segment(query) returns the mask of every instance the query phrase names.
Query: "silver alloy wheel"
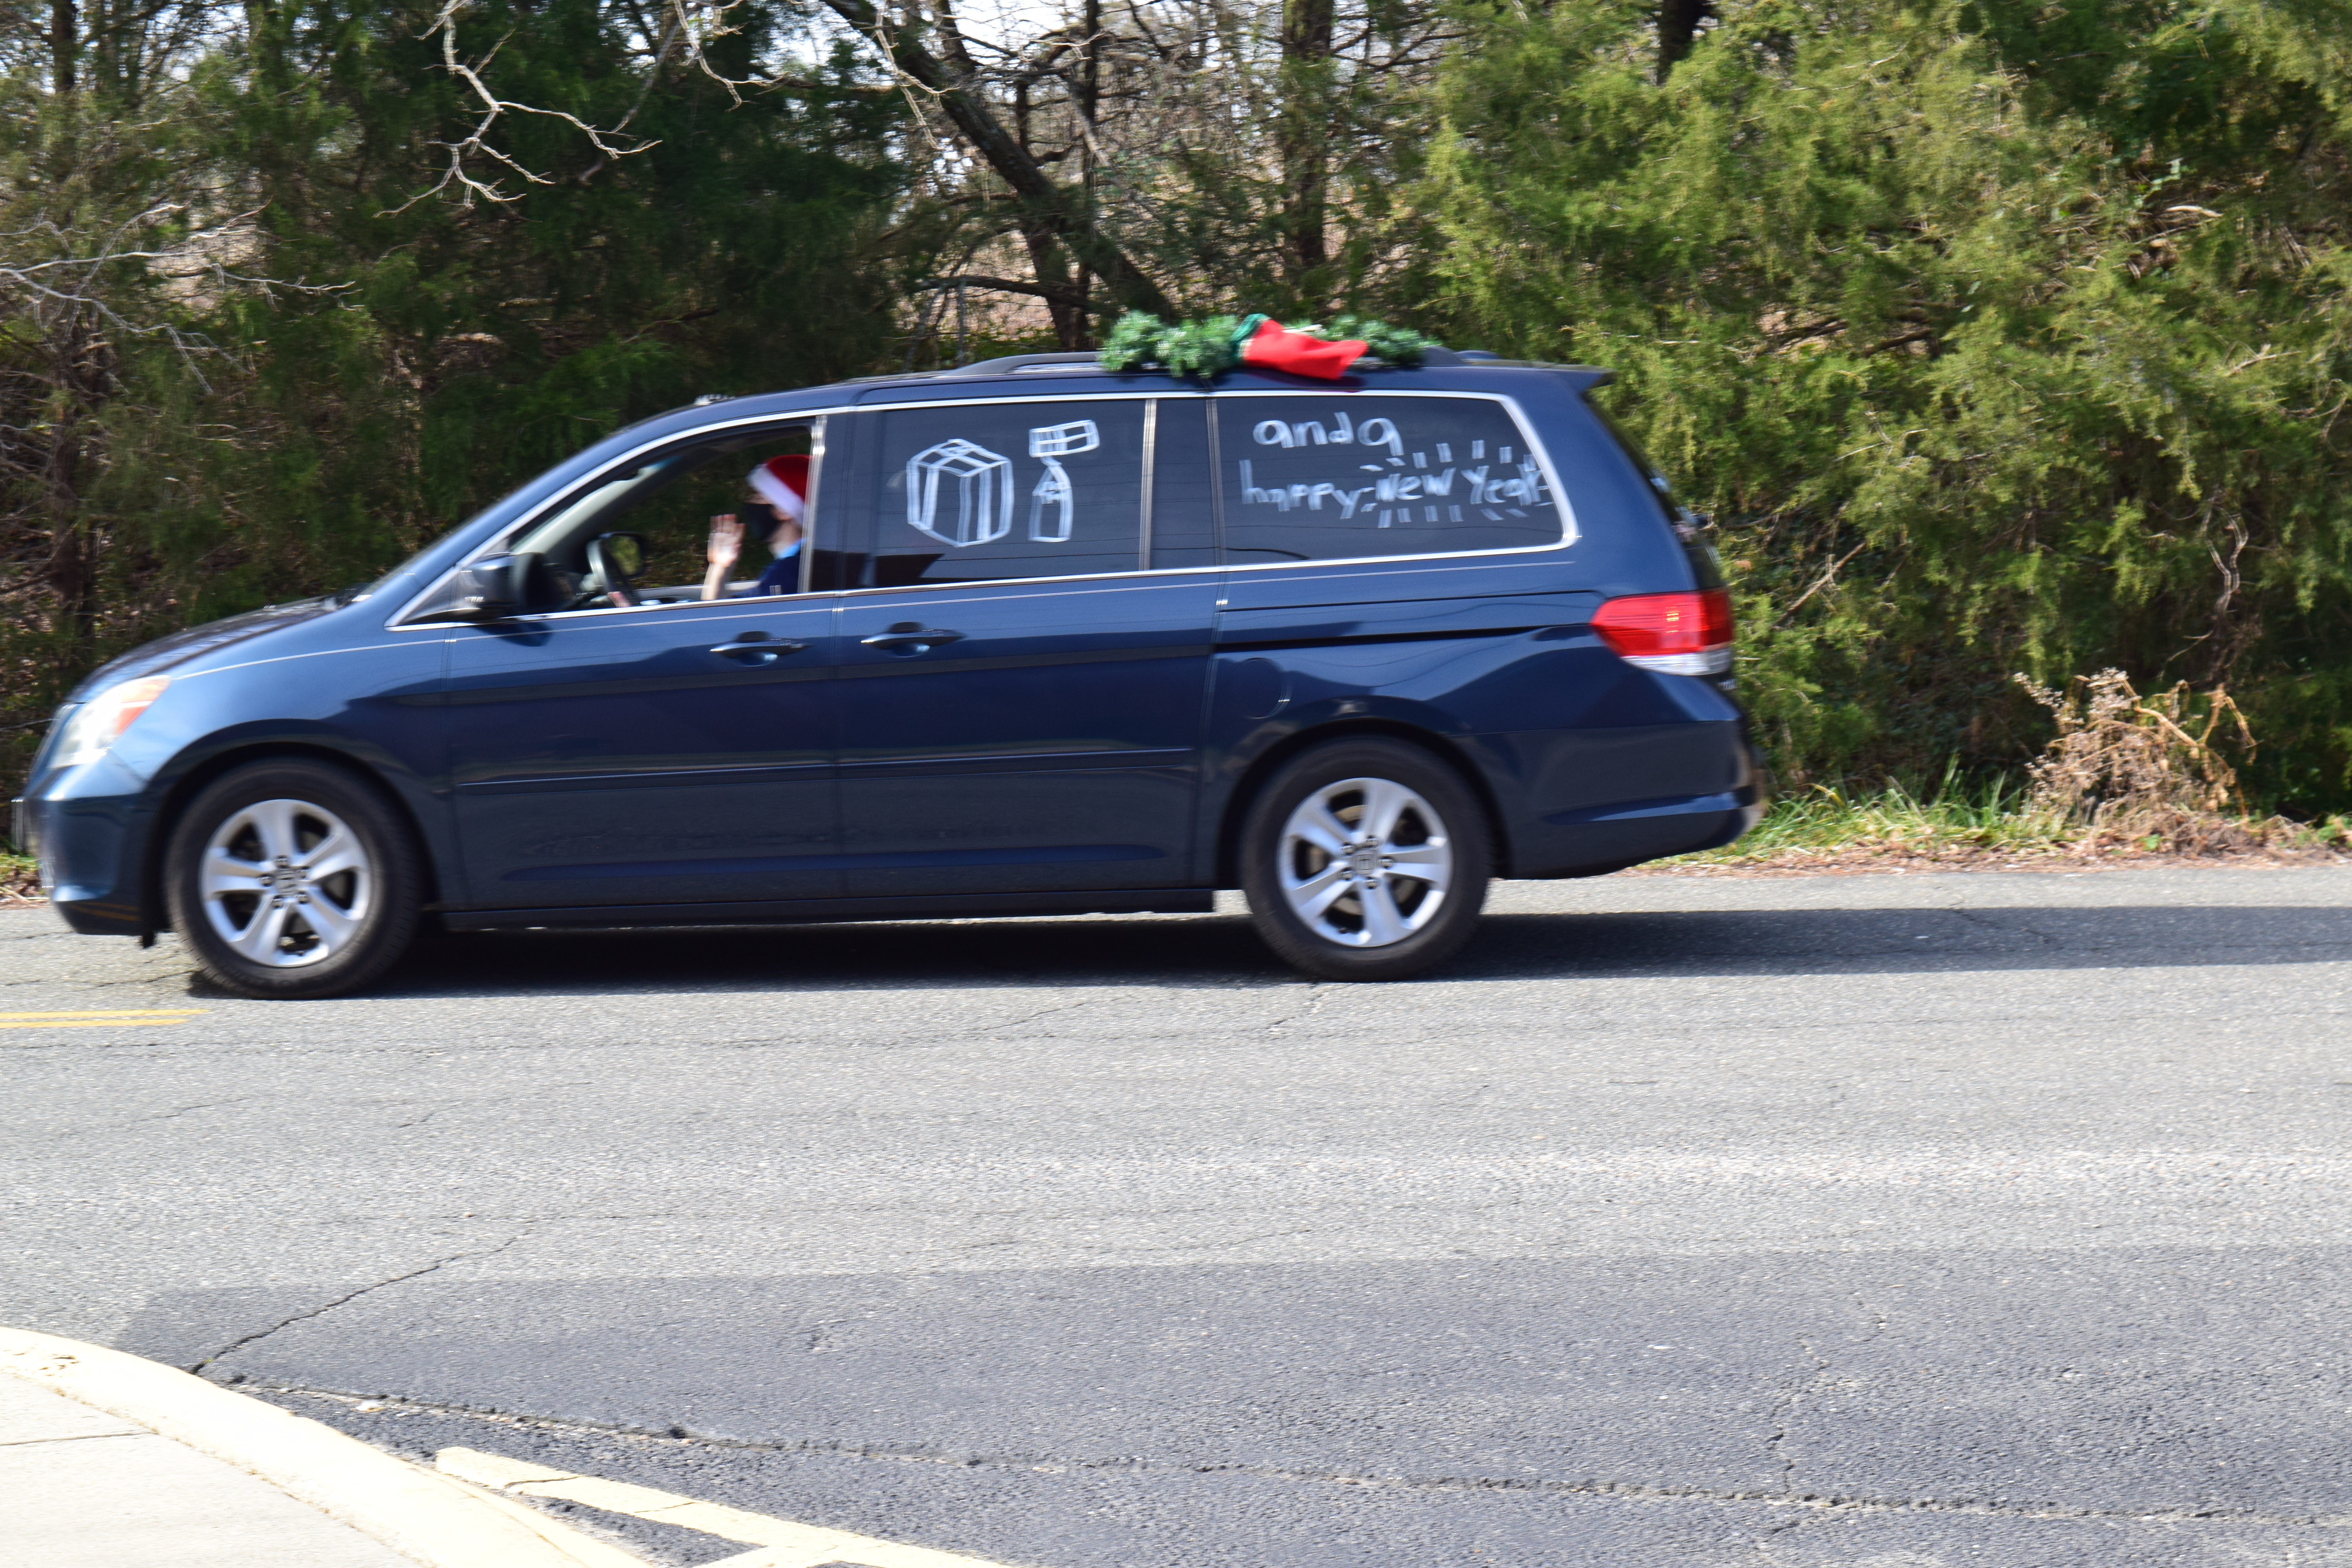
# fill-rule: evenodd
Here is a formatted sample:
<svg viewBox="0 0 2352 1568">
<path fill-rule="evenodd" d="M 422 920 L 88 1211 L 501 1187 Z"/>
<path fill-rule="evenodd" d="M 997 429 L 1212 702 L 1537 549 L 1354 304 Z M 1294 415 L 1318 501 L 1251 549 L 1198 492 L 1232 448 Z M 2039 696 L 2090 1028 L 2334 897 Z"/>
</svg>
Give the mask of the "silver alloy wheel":
<svg viewBox="0 0 2352 1568">
<path fill-rule="evenodd" d="M 349 946 L 372 910 L 376 879 L 363 842 L 338 816 L 313 804 L 290 798 L 251 803 L 234 811 L 213 831 L 200 868 L 202 908 L 213 929 L 232 950 L 250 962 L 271 967 L 294 968 L 322 962 Z"/>
<path fill-rule="evenodd" d="M 1452 880 L 1454 857 L 1444 825 L 1435 810 L 1418 794 L 1388 779 L 1353 778 L 1325 784 L 1298 804 L 1283 826 L 1278 879 L 1290 909 L 1311 931 L 1331 942 L 1356 949 L 1392 945 L 1427 926 L 1443 906 Z"/>
</svg>

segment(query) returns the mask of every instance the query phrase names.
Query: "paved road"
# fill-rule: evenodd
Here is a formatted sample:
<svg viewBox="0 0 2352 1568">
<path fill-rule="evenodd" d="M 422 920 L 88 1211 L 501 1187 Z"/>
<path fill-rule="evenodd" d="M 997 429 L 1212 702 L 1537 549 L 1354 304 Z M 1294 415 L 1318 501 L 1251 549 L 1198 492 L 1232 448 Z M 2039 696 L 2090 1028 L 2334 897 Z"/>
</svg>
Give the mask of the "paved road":
<svg viewBox="0 0 2352 1568">
<path fill-rule="evenodd" d="M 174 948 L 69 937 L 40 910 L 0 914 L 0 1010 L 204 1009 L 177 1023 L 0 1030 L 0 1138 L 12 1247 L 0 1318 L 191 1364 L 409 1452 L 459 1443 L 816 1522 L 1046 1568 L 1845 1565 L 2352 1564 L 2352 871 L 2318 869 L 1747 879 L 1647 879 L 1507 887 L 1472 955 L 1438 979 L 1391 986 L 1314 986 L 1271 964 L 1231 916 L 463 940 L 407 965 L 378 997 L 317 1004 L 245 1004 L 194 987 Z M 685 1565 L 737 1550 L 667 1526 L 628 1526 L 649 1553 Z"/>
</svg>

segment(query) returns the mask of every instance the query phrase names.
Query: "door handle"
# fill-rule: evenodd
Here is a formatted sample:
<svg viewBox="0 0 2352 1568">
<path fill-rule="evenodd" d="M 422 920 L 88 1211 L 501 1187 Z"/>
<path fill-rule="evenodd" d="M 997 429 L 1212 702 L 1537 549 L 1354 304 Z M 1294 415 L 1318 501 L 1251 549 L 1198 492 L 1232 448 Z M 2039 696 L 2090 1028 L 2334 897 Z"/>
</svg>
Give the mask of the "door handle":
<svg viewBox="0 0 2352 1568">
<path fill-rule="evenodd" d="M 803 643 L 761 640 L 732 642 L 713 647 L 709 651 L 713 654 L 732 658 L 740 664 L 761 666 L 773 663 L 781 657 L 804 650 L 808 645 Z"/>
<path fill-rule="evenodd" d="M 928 647 L 961 640 L 964 634 L 945 628 L 923 628 L 917 623 L 903 623 L 884 633 L 861 638 L 861 646 L 896 652 L 918 652 Z"/>
</svg>

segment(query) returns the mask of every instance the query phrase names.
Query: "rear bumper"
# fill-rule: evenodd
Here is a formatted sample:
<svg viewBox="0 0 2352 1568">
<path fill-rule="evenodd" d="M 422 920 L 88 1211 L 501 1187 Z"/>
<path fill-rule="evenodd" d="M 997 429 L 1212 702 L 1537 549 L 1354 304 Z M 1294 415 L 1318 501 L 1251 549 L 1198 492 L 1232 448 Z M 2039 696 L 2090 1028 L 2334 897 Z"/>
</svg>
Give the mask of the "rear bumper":
<svg viewBox="0 0 2352 1568">
<path fill-rule="evenodd" d="M 1507 761 L 1507 780 L 1496 780 L 1508 827 L 1508 876 L 1524 879 L 1594 875 L 1646 861 L 1727 845 L 1753 827 L 1762 816 L 1758 763 L 1740 718 L 1516 737 L 1496 753 Z"/>
<path fill-rule="evenodd" d="M 1545 818 L 1522 830 L 1514 843 L 1514 877 L 1538 879 L 1596 875 L 1651 860 L 1717 847 L 1733 842 L 1755 826 L 1764 813 L 1757 788 L 1751 782 L 1731 791 L 1679 801 L 1633 803 L 1616 811 L 1565 822 Z"/>
</svg>

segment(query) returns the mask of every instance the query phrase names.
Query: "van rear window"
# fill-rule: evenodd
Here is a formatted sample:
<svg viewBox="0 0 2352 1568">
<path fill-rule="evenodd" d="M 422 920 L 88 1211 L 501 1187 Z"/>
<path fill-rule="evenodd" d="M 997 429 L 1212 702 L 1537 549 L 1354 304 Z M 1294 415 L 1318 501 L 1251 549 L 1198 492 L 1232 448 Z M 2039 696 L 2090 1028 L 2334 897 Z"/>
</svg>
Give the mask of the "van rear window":
<svg viewBox="0 0 2352 1568">
<path fill-rule="evenodd" d="M 1308 395 L 1219 396 L 1216 404 L 1226 559 L 1236 564 L 1447 553 L 1558 544 L 1564 538 L 1564 518 L 1540 459 L 1507 405 L 1489 398 L 1426 395 Z"/>
</svg>

